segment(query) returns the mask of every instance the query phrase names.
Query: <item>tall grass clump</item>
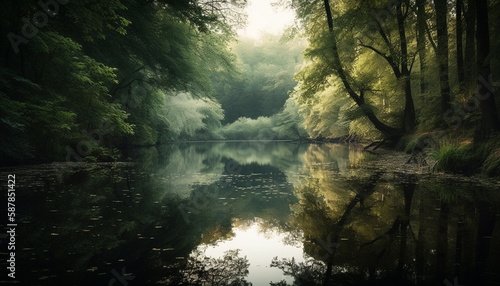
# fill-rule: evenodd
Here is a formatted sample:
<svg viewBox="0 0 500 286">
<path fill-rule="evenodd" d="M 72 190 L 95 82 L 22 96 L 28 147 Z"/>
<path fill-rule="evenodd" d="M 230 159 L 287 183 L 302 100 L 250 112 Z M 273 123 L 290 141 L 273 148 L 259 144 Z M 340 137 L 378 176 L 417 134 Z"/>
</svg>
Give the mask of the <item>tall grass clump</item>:
<svg viewBox="0 0 500 286">
<path fill-rule="evenodd" d="M 446 144 L 442 146 L 438 149 L 430 153 L 430 156 L 434 158 L 436 161 L 434 168 L 435 170 L 448 172 L 459 173 L 470 175 L 477 172 L 481 170 L 481 165 L 484 160 L 481 155 L 480 152 L 476 152 L 471 144 L 463 146 L 451 143 L 453 144 Z"/>
<path fill-rule="evenodd" d="M 493 150 L 486 159 L 484 163 L 482 168 L 484 173 L 489 176 L 494 177 L 500 177 L 500 148 L 495 148 L 497 149 Z"/>
<path fill-rule="evenodd" d="M 447 143 L 443 144 L 436 150 L 430 153 L 430 156 L 434 158 L 436 162 L 434 169 L 440 171 L 447 171 L 456 173 L 460 173 L 468 175 L 479 173 L 494 177 L 500 176 L 500 141 L 498 137 L 497 139 L 491 139 L 485 142 L 467 144 L 461 145 L 454 143 Z"/>
<path fill-rule="evenodd" d="M 483 173 L 489 176 L 494 177 L 500 177 L 500 135 L 499 135 L 489 141 L 486 149 L 484 152 L 485 161 L 484 162 L 482 168 Z"/>
</svg>

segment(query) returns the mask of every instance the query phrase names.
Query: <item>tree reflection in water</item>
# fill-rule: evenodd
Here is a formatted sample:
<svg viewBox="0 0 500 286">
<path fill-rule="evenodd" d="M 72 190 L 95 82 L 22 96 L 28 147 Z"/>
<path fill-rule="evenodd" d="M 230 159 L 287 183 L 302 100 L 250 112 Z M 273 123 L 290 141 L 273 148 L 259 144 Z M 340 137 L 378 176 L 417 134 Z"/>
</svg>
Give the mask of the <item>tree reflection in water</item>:
<svg viewBox="0 0 500 286">
<path fill-rule="evenodd" d="M 294 277 L 294 285 L 442 285 L 453 284 L 455 280 L 461 285 L 496 285 L 499 277 L 495 270 L 500 265 L 493 255 L 499 251 L 498 240 L 494 239 L 498 232 L 495 224 L 498 211 L 493 208 L 499 195 L 486 189 L 478 190 L 476 186 L 464 184 L 457 185 L 433 180 L 418 181 L 415 175 L 391 174 L 376 172 L 364 184 L 351 186 L 352 194 L 346 195 L 344 190 L 324 189 L 321 181 L 313 180 L 295 191 L 300 201 L 295 206 L 295 225 L 304 232 L 304 250 L 311 258 L 305 262 L 298 263 L 291 259 L 274 259 L 270 266 L 279 268 L 286 275 Z M 288 285 L 284 280 L 270 285 Z"/>
<path fill-rule="evenodd" d="M 237 285 L 241 286 L 252 285 L 243 278 L 248 275 L 248 272 L 249 263 L 247 257 L 239 257 L 238 250 L 230 250 L 225 252 L 222 258 L 212 258 L 208 257 L 201 251 L 197 250 L 192 253 L 183 267 L 177 264 L 170 267 L 172 269 L 178 269 L 176 275 L 172 275 L 165 281 L 161 281 L 162 284 L 171 285 L 230 285 Z"/>
<path fill-rule="evenodd" d="M 276 256 L 271 263 L 271 267 L 276 267 L 283 271 L 284 275 L 295 277 L 294 285 L 321 285 L 324 280 L 326 269 L 325 264 L 320 261 L 313 259 L 309 259 L 304 262 L 295 263 L 295 259 L 286 259 L 279 260 Z M 271 282 L 270 285 L 273 286 L 283 286 L 287 285 L 286 280 L 281 281 L 276 283 Z"/>
<path fill-rule="evenodd" d="M 249 285 L 251 281 L 256 285 L 283 285 L 289 283 L 299 285 L 454 285 L 456 276 L 457 285 L 497 285 L 500 280 L 500 258 L 499 188 L 471 178 L 428 174 L 406 176 L 389 168 L 366 164 L 361 169 L 363 155 L 342 145 L 311 145 L 307 147 L 286 143 L 271 143 L 253 156 L 237 148 L 238 144 L 216 143 L 175 146 L 162 153 L 153 148 L 143 149 L 135 165 L 125 164 L 102 165 L 68 174 L 61 183 L 57 181 L 52 170 L 30 168 L 27 173 L 17 172 L 20 177 L 35 178 L 20 189 L 18 200 L 24 202 L 22 217 L 24 227 L 20 228 L 19 243 L 27 247 L 17 255 L 24 266 L 19 269 L 22 285 L 63 285 L 69 281 L 79 281 L 79 285 L 104 285 L 112 279 L 112 270 L 126 269 L 134 277 L 134 285 Z M 258 254 L 255 248 L 249 248 L 248 240 L 235 240 L 230 249 L 242 249 L 226 253 L 219 259 L 208 258 L 195 250 L 201 245 L 210 245 L 235 237 L 241 222 L 258 222 L 263 230 L 276 229 L 283 237 L 283 243 L 272 249 L 262 247 L 266 262 L 255 262 L 247 250 Z M 208 198 L 187 223 L 179 208 L 181 204 L 191 204 L 200 192 Z M 240 173 L 220 175 L 229 159 L 241 164 Z M 253 268 L 265 268 L 271 266 L 276 276 L 257 279 Z M 288 244 L 304 249 L 304 263 L 296 253 L 293 259 L 286 253 Z"/>
</svg>

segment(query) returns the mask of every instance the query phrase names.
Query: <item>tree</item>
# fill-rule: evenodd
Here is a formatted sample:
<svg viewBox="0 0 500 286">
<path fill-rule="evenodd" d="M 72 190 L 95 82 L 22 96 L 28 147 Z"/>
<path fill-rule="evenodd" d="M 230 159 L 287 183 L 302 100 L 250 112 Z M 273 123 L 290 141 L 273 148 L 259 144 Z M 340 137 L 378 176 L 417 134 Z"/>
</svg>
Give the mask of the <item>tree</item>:
<svg viewBox="0 0 500 286">
<path fill-rule="evenodd" d="M 456 38 L 457 52 L 456 50 L 457 66 L 457 70 L 459 86 L 460 92 L 463 92 L 464 88 L 465 74 L 464 68 L 463 45 L 463 29 L 462 14 L 464 3 L 463 5 L 463 0 L 456 0 Z"/>
<path fill-rule="evenodd" d="M 117 136 L 133 132 L 132 127 L 126 122 L 127 114 L 115 103 L 110 100 L 109 89 L 116 81 L 115 69 L 102 63 L 87 55 L 81 44 L 74 40 L 76 33 L 89 40 L 97 39 L 109 30 L 120 34 L 128 23 L 116 15 L 123 7 L 119 1 L 110 1 L 105 13 L 99 5 L 85 5 L 89 1 L 72 2 L 64 6 L 57 6 L 61 17 L 45 18 L 36 13 L 38 7 L 23 0 L 3 6 L 2 13 L 12 15 L 6 18 L 14 21 L 1 26 L 7 36 L 2 38 L 2 46 L 9 49 L 2 56 L 6 86 L 2 87 L 2 109 L 16 106 L 21 107 L 15 115 L 11 112 L 2 112 L 2 129 L 5 128 L 6 136 L 22 137 L 21 143 L 15 152 L 20 154 L 5 154 L 8 161 L 12 158 L 17 162 L 21 162 L 33 155 L 38 162 L 53 159 L 63 159 L 70 145 L 81 142 L 80 153 L 88 155 L 93 144 L 86 134 L 98 129 L 107 135 Z M 63 20 L 80 21 L 84 28 L 70 29 L 71 25 L 64 25 Z M 21 43 L 11 42 L 16 33 L 31 37 Z M 93 21 L 88 21 L 89 14 L 97 18 Z M 45 13 L 53 14 L 56 8 Z"/>
<path fill-rule="evenodd" d="M 500 130 L 500 121 L 498 117 L 498 113 L 495 101 L 495 94 L 490 81 L 491 80 L 490 57 L 490 42 L 488 16 L 488 4 L 487 0 L 475 0 L 477 24 L 477 29 L 476 33 L 477 43 L 477 59 L 478 79 L 480 106 L 482 114 L 478 140 L 485 139 L 493 130 L 498 131 Z"/>
<path fill-rule="evenodd" d="M 163 113 L 166 102 L 165 94 L 173 90 L 191 92 L 194 96 L 209 97 L 213 94 L 212 82 L 214 74 L 230 73 L 234 61 L 227 45 L 234 33 L 235 23 L 240 20 L 244 1 L 184 1 L 162 0 L 158 1 L 112 0 L 100 4 L 92 0 L 73 1 L 63 4 L 56 3 L 49 7 L 40 7 L 29 1 L 22 0 L 6 4 L 2 10 L 1 29 L 6 36 L 0 40 L 5 52 L 0 56 L 2 81 L 5 85 L 0 89 L 1 111 L 0 129 L 10 138 L 16 138 L 20 144 L 2 143 L 2 162 L 22 162 L 27 158 L 35 158 L 40 161 L 53 160 L 82 160 L 96 150 L 103 150 L 95 147 L 100 144 L 108 148 L 123 147 L 131 144 L 148 145 L 157 143 L 170 127 Z M 216 127 L 220 122 L 219 110 L 214 111 L 209 108 L 202 110 L 206 126 Z M 231 9 L 230 15 L 224 14 Z"/>
<path fill-rule="evenodd" d="M 448 39 L 447 16 L 448 12 L 447 5 L 447 0 L 434 0 L 436 16 L 437 36 L 437 58 L 439 66 L 440 89 L 441 95 L 441 110 L 443 114 L 451 108 L 450 100 L 450 85 L 449 81 L 448 48 Z"/>
<path fill-rule="evenodd" d="M 281 41 L 277 35 L 263 33 L 259 39 L 245 38 L 240 39 L 233 47 L 236 55 L 235 71 L 230 78 L 225 78 L 221 80 L 214 80 L 216 91 L 214 95 L 221 104 L 226 113 L 225 122 L 232 123 L 240 117 L 257 118 L 261 116 L 272 116 L 280 111 L 289 97 L 288 93 L 295 87 L 294 73 L 302 65 L 302 58 L 300 54 L 305 47 L 304 40 L 296 39 L 285 42 Z"/>
<path fill-rule="evenodd" d="M 476 57 L 475 42 L 476 12 L 475 9 L 475 0 L 467 0 L 467 10 L 465 13 L 465 22 L 466 26 L 465 31 L 466 32 L 465 49 L 464 69 L 465 75 L 466 87 L 469 88 L 475 83 L 476 75 L 476 66 L 477 64 L 475 60 Z"/>
<path fill-rule="evenodd" d="M 396 25 L 392 21 L 386 24 L 388 31 L 384 30 L 382 20 L 377 16 L 369 13 L 378 7 L 370 5 L 366 2 L 335 3 L 339 7 L 336 18 L 339 23 L 335 27 L 329 1 L 322 1 L 323 12 L 318 11 L 319 2 L 306 2 L 296 1 L 295 6 L 298 15 L 307 23 L 306 32 L 309 36 L 311 44 L 305 54 L 315 62 L 310 64 L 316 68 L 304 69 L 299 73 L 299 77 L 302 81 L 304 89 L 311 89 L 304 94 L 307 96 L 326 87 L 329 83 L 328 78 L 334 75 L 340 79 L 345 91 L 363 112 L 370 122 L 387 138 L 396 138 L 415 127 L 415 113 L 411 91 L 410 71 L 413 60 L 407 50 L 408 42 L 406 35 L 406 20 L 408 16 L 408 4 L 404 13 L 402 9 L 402 3 L 394 7 L 396 15 Z M 378 93 L 373 87 L 373 82 L 378 78 L 388 76 L 380 71 L 390 70 L 398 83 L 397 91 L 403 93 L 403 112 L 401 118 L 403 128 L 394 127 L 382 122 L 371 104 L 376 99 L 367 97 Z M 355 66 L 355 62 L 360 60 L 362 55 L 367 54 L 358 47 L 363 48 L 384 60 L 390 69 L 374 69 L 370 79 L 367 72 L 354 70 L 348 66 Z M 370 43 L 376 44 L 373 34 L 368 34 L 365 28 L 371 26 L 375 26 L 375 33 L 381 37 L 383 46 L 387 51 L 381 50 Z M 328 26 L 325 32 L 317 32 L 324 20 L 319 14 L 326 15 Z M 399 48 L 393 45 L 393 33 L 399 38 Z M 367 18 L 373 21 L 368 23 L 358 21 Z M 351 29 L 338 29 L 346 25 L 351 26 Z M 351 61 L 350 65 L 344 64 L 346 60 Z M 348 39 L 356 39 L 357 43 L 350 41 Z"/>
<path fill-rule="evenodd" d="M 416 0 L 417 16 L 417 34 L 418 32 L 417 41 L 417 49 L 419 54 L 420 72 L 420 93 L 425 95 L 426 89 L 425 77 L 426 69 L 426 46 L 425 39 L 426 17 L 425 7 L 426 1 L 424 0 Z"/>
</svg>

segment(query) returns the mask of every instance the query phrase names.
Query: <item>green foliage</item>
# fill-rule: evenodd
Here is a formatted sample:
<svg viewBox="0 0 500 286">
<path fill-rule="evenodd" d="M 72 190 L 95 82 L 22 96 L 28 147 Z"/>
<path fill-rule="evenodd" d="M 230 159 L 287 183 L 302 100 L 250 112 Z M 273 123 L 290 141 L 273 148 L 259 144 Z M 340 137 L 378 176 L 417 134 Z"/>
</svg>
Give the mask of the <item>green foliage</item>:
<svg viewBox="0 0 500 286">
<path fill-rule="evenodd" d="M 100 146 L 95 146 L 92 150 L 91 155 L 85 157 L 84 160 L 86 161 L 93 162 L 97 161 L 102 162 L 114 162 L 121 158 L 121 153 L 115 148 L 108 148 Z"/>
<path fill-rule="evenodd" d="M 279 113 L 274 116 L 275 120 L 275 124 L 274 131 L 278 133 L 278 138 L 283 139 L 304 139 L 310 136 L 304 128 L 304 119 L 300 111 L 300 107 L 297 103 L 295 98 L 291 97 L 285 103 L 283 110 Z"/>
<path fill-rule="evenodd" d="M 305 118 L 304 127 L 311 137 L 316 138 L 336 138 L 348 135 L 369 139 L 376 139 L 380 137 L 380 133 L 372 127 L 372 125 L 365 117 L 360 108 L 356 107 L 348 97 L 343 92 L 339 85 L 334 83 L 336 81 L 330 80 L 330 86 L 315 94 L 313 98 L 308 98 L 308 92 L 303 93 L 303 87 L 301 84 L 296 93 L 301 99 L 301 112 Z M 367 105 L 366 108 L 371 108 Z"/>
<path fill-rule="evenodd" d="M 165 102 L 164 116 L 167 120 L 172 139 L 204 139 L 206 138 L 217 139 L 218 135 L 214 132 L 221 127 L 220 121 L 224 118 L 224 113 L 219 103 L 207 98 L 194 98 L 190 93 L 181 93 L 176 95 L 166 95 Z"/>
<path fill-rule="evenodd" d="M 483 172 L 487 175 L 493 177 L 500 177 L 500 148 L 495 148 L 492 152 L 486 159 L 482 167 Z"/>
<path fill-rule="evenodd" d="M 486 158 L 485 151 L 490 148 L 484 145 L 475 146 L 472 144 L 465 145 L 449 144 L 449 143 L 443 145 L 437 150 L 430 153 L 430 156 L 436 160 L 435 169 L 441 171 L 448 171 L 456 173 L 461 173 L 469 175 L 480 172 L 481 171 L 481 167 Z"/>
<path fill-rule="evenodd" d="M 470 113 L 465 110 L 472 107 L 465 104 L 464 98 L 475 93 L 476 81 L 473 66 L 470 71 L 468 84 L 458 82 L 457 73 L 457 53 L 455 44 L 450 45 L 449 55 L 451 99 L 454 106 L 451 113 L 440 110 L 441 102 L 439 70 L 436 55 L 436 29 L 428 27 L 427 41 L 417 49 L 417 34 L 414 29 L 417 24 L 417 13 L 410 2 L 370 1 L 311 1 L 296 0 L 280 2 L 296 10 L 297 22 L 310 43 L 304 53 L 306 64 L 295 76 L 299 83 L 299 87 L 295 93 L 301 100 L 303 113 L 306 119 L 305 126 L 312 137 L 336 137 L 349 134 L 369 139 L 379 138 L 381 133 L 371 131 L 381 122 L 387 126 L 408 129 L 412 128 L 408 122 L 413 122 L 407 115 L 412 115 L 408 102 L 414 101 L 418 125 L 415 134 L 434 132 L 437 127 L 448 128 L 446 134 L 455 137 L 467 137 L 481 121 L 482 116 L 475 105 L 476 112 Z M 428 3 L 423 7 L 425 21 L 435 21 L 435 15 L 432 11 L 432 4 Z M 498 66 L 498 49 L 493 49 L 490 56 L 493 78 Z M 457 31 L 453 25 L 448 25 L 449 43 L 456 43 Z M 405 151 L 411 151 L 426 138 L 411 139 Z M 490 17 L 498 16 L 498 12 L 491 12 L 499 5 L 497 0 L 488 4 Z M 327 22 L 325 3 L 330 5 L 333 23 Z M 462 60 L 474 64 L 474 54 L 467 54 Z M 399 4 L 404 14 L 402 18 L 397 18 L 397 8 Z M 455 21 L 456 15 L 450 11 L 447 16 L 451 22 Z M 490 24 L 490 29 L 498 30 L 498 23 Z M 494 47 L 500 42 L 490 37 Z M 464 45 L 473 47 L 475 43 L 467 41 Z M 369 119 L 366 115 L 373 115 L 377 120 Z M 425 63 L 426 71 L 420 64 Z M 409 93 L 413 99 L 408 98 Z"/>
<path fill-rule="evenodd" d="M 376 131 L 367 114 L 372 115 L 388 126 L 401 126 L 405 102 L 402 90 L 403 78 L 398 80 L 393 69 L 383 57 L 368 48 L 364 48 L 362 43 L 369 43 L 380 49 L 373 37 L 369 37 L 365 30 L 371 17 L 370 13 L 378 4 L 372 2 L 354 3 L 346 1 L 330 1 L 335 20 L 332 33 L 325 18 L 324 1 L 294 1 L 293 5 L 302 24 L 309 43 L 304 53 L 307 63 L 294 77 L 300 82 L 296 93 L 303 103 L 306 120 L 306 128 L 312 137 L 327 138 L 349 135 L 369 139 L 381 138 L 381 133 Z M 397 37 L 398 28 L 390 21 L 383 28 L 390 38 Z M 398 50 L 394 47 L 388 51 L 382 50 L 382 54 L 391 55 Z"/>
<path fill-rule="evenodd" d="M 348 134 L 349 130 L 349 123 L 346 117 L 345 111 L 351 107 L 351 104 L 346 97 L 341 95 L 337 96 L 333 96 L 336 92 L 333 86 L 318 94 L 316 98 L 302 104 L 302 111 L 304 114 L 305 119 L 304 126 L 308 133 L 314 138 L 333 138 Z"/>
<path fill-rule="evenodd" d="M 225 139 L 238 140 L 268 140 L 277 139 L 278 135 L 273 129 L 273 123 L 271 118 L 267 117 L 259 117 L 256 119 L 241 117 L 233 123 L 226 125 L 221 129 L 220 133 Z"/>
<path fill-rule="evenodd" d="M 488 176 L 495 177 L 500 177 L 500 137 L 497 133 L 496 137 L 492 137 L 487 141 L 479 144 L 478 143 L 479 147 L 476 152 L 476 156 L 480 158 L 482 163 L 481 171 Z"/>
<path fill-rule="evenodd" d="M 457 137 L 453 139 L 448 139 L 458 132 L 448 134 L 442 131 L 439 132 L 434 132 L 410 135 L 404 138 L 399 143 L 397 148 L 409 154 L 414 154 L 423 152 L 436 160 L 434 167 L 435 170 L 449 172 L 460 173 L 470 175 L 482 173 L 488 176 L 494 177 L 499 175 L 500 160 L 499 153 L 500 144 L 497 137 L 484 142 L 473 142 L 469 139 L 465 140 L 461 137 Z"/>
<path fill-rule="evenodd" d="M 8 150 L 2 159 L 11 163 L 23 163 L 27 159 L 39 161 L 54 160 L 63 160 L 69 146 L 88 139 L 84 133 L 99 129 L 105 125 L 108 136 L 117 136 L 133 133 L 132 126 L 126 122 L 128 114 L 122 110 L 120 105 L 113 102 L 109 93 L 110 87 L 117 83 L 116 69 L 106 65 L 85 53 L 81 42 L 102 38 L 111 31 L 120 32 L 128 23 L 116 13 L 125 8 L 119 1 L 112 1 L 106 4 L 105 10 L 101 4 L 88 5 L 93 1 L 77 1 L 59 7 L 59 14 L 55 17 L 48 17 L 48 25 L 41 26 L 34 37 L 17 47 L 21 52 L 17 55 L 10 53 L 10 44 L 8 53 L 4 54 L 2 59 L 6 68 L 2 70 L 2 81 L 6 84 L 1 88 L 2 108 L 9 112 L 2 112 L 2 118 L 4 135 L 9 138 L 15 138 L 21 143 L 3 142 L 1 150 Z M 13 23 L 5 27 L 13 29 L 9 32 L 21 32 L 22 17 L 29 14 L 29 10 L 37 7 L 21 1 L 16 5 L 5 5 L 4 10 L 16 15 Z M 32 22 L 36 20 L 27 15 L 28 21 Z M 3 145 L 19 147 L 4 147 Z"/>
<path fill-rule="evenodd" d="M 298 38 L 284 42 L 274 35 L 263 34 L 259 40 L 246 39 L 234 44 L 235 31 L 244 21 L 242 10 L 246 1 L 112 0 L 102 3 L 91 0 L 81 0 L 59 5 L 58 13 L 36 29 L 35 35 L 12 50 L 9 37 L 3 37 L 0 41 L 6 52 L 1 55 L 0 84 L 0 130 L 5 138 L 1 143 L 1 164 L 7 164 L 64 159 L 68 149 L 89 140 L 88 133 L 100 134 L 102 138 L 91 142 L 92 153 L 82 155 L 89 160 L 112 160 L 111 150 L 132 145 L 147 146 L 174 140 L 241 139 L 280 139 L 333 138 L 347 135 L 369 139 L 378 139 L 382 136 L 373 117 L 388 126 L 402 127 L 405 110 L 406 83 L 411 84 L 420 126 L 415 133 L 422 134 L 443 125 L 443 115 L 439 111 L 439 80 L 431 46 L 426 47 L 427 72 L 423 77 L 427 90 L 419 93 L 417 81 L 420 70 L 414 27 L 416 15 L 407 2 L 401 4 L 407 11 L 402 27 L 395 17 L 379 20 L 381 29 L 372 34 L 373 12 L 396 12 L 387 1 L 330 1 L 334 22 L 331 30 L 325 18 L 324 1 L 289 1 L 299 17 L 297 22 L 308 42 Z M 488 174 L 498 174 L 498 146 L 485 144 L 461 146 L 452 144 L 435 151 L 438 169 L 472 173 L 481 170 Z M 27 0 L 6 3 L 0 13 L 1 31 L 5 36 L 12 32 L 22 35 L 26 19 L 32 24 L 39 6 Z M 467 113 L 457 107 L 453 114 L 461 118 L 461 135 L 468 136 L 481 118 L 480 112 Z M 451 89 L 456 92 L 454 102 L 461 106 L 463 96 L 474 92 L 473 84 L 461 90 L 455 76 L 450 75 Z M 406 152 L 413 152 L 432 135 L 409 137 Z M 492 71 L 498 70 L 498 52 L 491 52 Z M 400 33 L 405 30 L 407 54 L 401 46 Z M 401 76 L 403 66 L 411 64 L 412 71 Z M 430 24 L 429 45 L 434 41 L 435 33 Z M 492 23 L 492 31 L 499 31 L 498 23 Z M 499 46 L 499 40 L 492 39 L 492 47 Z"/>
<path fill-rule="evenodd" d="M 131 22 L 126 38 L 115 34 L 112 41 L 100 42 L 89 47 L 96 56 L 111 63 L 118 68 L 119 84 L 115 85 L 111 91 L 114 99 L 121 104 L 130 115 L 128 121 L 134 125 L 135 134 L 128 137 L 128 142 L 133 145 L 146 146 L 173 140 L 220 138 L 215 132 L 220 126 L 220 122 L 223 118 L 223 113 L 217 103 L 210 99 L 214 91 L 213 83 L 231 78 L 231 72 L 234 68 L 234 58 L 228 47 L 231 32 L 227 30 L 223 33 L 206 31 L 207 25 L 220 27 L 223 23 L 215 24 L 216 18 L 212 17 L 206 18 L 201 10 L 193 14 L 189 10 L 194 8 L 189 5 L 202 4 L 194 2 L 186 6 L 169 1 L 164 1 L 165 7 L 144 4 L 139 2 L 130 4 L 135 8 L 123 12 Z M 116 54 L 113 50 L 123 50 L 123 53 Z M 195 26 L 190 22 L 196 22 Z"/>
<path fill-rule="evenodd" d="M 237 140 L 273 140 L 277 139 L 292 140 L 302 140 L 307 138 L 310 136 L 304 128 L 304 119 L 296 102 L 295 98 L 288 98 L 282 111 L 270 117 L 259 117 L 256 119 L 242 117 L 230 124 L 225 125 L 221 128 L 219 133 L 224 139 Z"/>
<path fill-rule="evenodd" d="M 20 146 L 24 146 L 22 152 L 27 153 L 42 154 L 38 159 L 43 161 L 47 158 L 62 158 L 66 153 L 65 144 L 86 138 L 82 131 L 98 128 L 104 121 L 108 121 L 113 134 L 124 134 L 132 132 L 131 126 L 125 122 L 127 115 L 117 104 L 111 104 L 108 92 L 108 86 L 116 82 L 113 69 L 102 64 L 83 54 L 79 45 L 69 38 L 52 31 L 46 31 L 35 38 L 29 47 L 34 56 L 24 76 L 17 75 L 16 71 L 6 70 L 3 77 L 6 84 L 2 97 L 5 103 L 4 107 L 17 112 L 2 112 L 2 121 L 11 122 L 11 126 L 23 126 L 22 135 L 19 129 L 7 128 L 5 135 L 9 137 L 22 137 Z M 41 75 L 39 71 L 44 69 L 48 62 L 51 68 Z M 22 156 L 18 155 L 15 161 L 22 162 Z"/>
<path fill-rule="evenodd" d="M 262 116 L 270 116 L 279 112 L 288 98 L 288 93 L 297 85 L 292 76 L 302 64 L 302 59 L 300 55 L 305 45 L 302 39 L 282 43 L 276 35 L 263 34 L 260 39 L 241 39 L 233 48 L 237 56 L 238 70 L 233 72 L 230 78 L 216 81 L 215 87 L 216 91 L 215 96 L 221 104 L 226 113 L 226 122 L 230 123 L 241 117 L 256 118 Z"/>
<path fill-rule="evenodd" d="M 464 151 L 464 147 L 456 146 L 458 145 L 445 145 L 430 154 L 436 161 L 435 169 L 443 171 L 461 172 L 470 165 Z"/>
<path fill-rule="evenodd" d="M 64 12 L 57 21 L 59 25 L 66 24 L 59 29 L 66 31 L 74 35 L 74 37 L 88 42 L 92 42 L 98 39 L 105 39 L 108 32 L 114 32 L 122 35 L 126 34 L 126 27 L 131 23 L 120 14 L 123 10 L 127 10 L 123 0 L 109 0 L 105 2 L 98 2 L 91 0 L 83 0 L 81 1 L 72 1 L 64 6 Z"/>
<path fill-rule="evenodd" d="M 239 19 L 244 2 L 240 1 L 209 3 L 198 1 L 181 2 L 170 0 L 156 1 L 114 0 L 101 3 L 85 0 L 59 5 L 57 16 L 49 17 L 47 23 L 37 29 L 29 40 L 18 45 L 19 54 L 15 54 L 7 37 L 0 40 L 7 53 L 2 54 L 0 101 L 0 128 L 6 139 L 1 142 L 1 164 L 25 163 L 27 159 L 40 161 L 65 159 L 69 148 L 89 141 L 88 134 L 98 134 L 99 140 L 90 140 L 93 154 L 79 154 L 91 160 L 110 160 L 105 151 L 128 144 L 149 145 L 168 140 L 197 136 L 218 137 L 211 130 L 218 130 L 224 113 L 217 103 L 211 100 L 213 75 L 224 76 L 233 68 L 233 58 L 228 46 L 234 27 L 229 25 Z M 35 9 L 40 9 L 33 2 L 22 0 L 3 5 L 1 30 L 4 35 L 14 32 L 23 35 L 24 16 L 32 24 Z M 182 97 L 186 102 L 173 100 L 161 90 L 185 91 L 204 98 L 195 101 L 191 95 Z M 166 112 L 176 106 L 178 112 L 190 120 L 189 124 Z M 219 11 L 234 11 L 229 17 Z"/>
</svg>

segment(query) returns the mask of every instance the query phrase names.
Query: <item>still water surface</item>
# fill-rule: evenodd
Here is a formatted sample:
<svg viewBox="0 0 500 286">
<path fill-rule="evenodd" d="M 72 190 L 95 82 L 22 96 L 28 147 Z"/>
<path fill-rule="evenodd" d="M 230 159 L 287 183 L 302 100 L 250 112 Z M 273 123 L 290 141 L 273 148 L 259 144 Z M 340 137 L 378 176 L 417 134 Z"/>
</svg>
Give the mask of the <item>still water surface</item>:
<svg viewBox="0 0 500 286">
<path fill-rule="evenodd" d="M 20 168 L 17 172 L 18 231 L 17 254 L 17 276 L 22 285 L 346 285 L 500 285 L 500 236 L 498 223 L 500 200 L 499 190 L 464 178 L 444 178 L 433 174 L 412 175 L 387 167 L 370 165 L 372 158 L 355 146 L 332 144 L 306 144 L 261 141 L 257 142 L 221 142 L 180 144 L 134 150 L 131 163 L 111 164 L 91 164 L 65 171 L 59 180 L 54 171 L 45 166 Z M 3 258 L 2 269 L 7 266 Z"/>
</svg>

